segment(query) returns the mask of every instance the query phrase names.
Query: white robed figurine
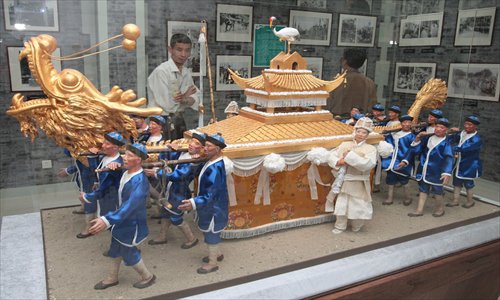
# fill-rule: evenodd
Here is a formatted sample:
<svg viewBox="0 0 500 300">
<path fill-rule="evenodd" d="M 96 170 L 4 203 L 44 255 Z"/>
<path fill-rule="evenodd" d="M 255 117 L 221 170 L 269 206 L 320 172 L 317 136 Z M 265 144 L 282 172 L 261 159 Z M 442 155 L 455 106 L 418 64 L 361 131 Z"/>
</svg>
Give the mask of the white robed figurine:
<svg viewBox="0 0 500 300">
<path fill-rule="evenodd" d="M 363 117 L 357 121 L 353 135 L 353 141 L 344 142 L 337 148 L 332 151 L 329 158 L 328 163 L 334 170 L 339 170 L 345 167 L 345 173 L 342 186 L 339 193 L 335 204 L 334 213 L 336 217 L 335 227 L 332 232 L 335 233 L 340 233 L 347 230 L 348 220 L 351 220 L 352 230 L 356 232 L 360 230 L 364 224 L 364 220 L 368 220 L 372 218 L 373 209 L 370 188 L 370 170 L 375 167 L 377 160 L 377 150 L 375 146 L 366 143 L 366 140 L 373 127 L 373 122 L 370 118 Z M 336 187 L 332 186 L 332 189 Z"/>
</svg>

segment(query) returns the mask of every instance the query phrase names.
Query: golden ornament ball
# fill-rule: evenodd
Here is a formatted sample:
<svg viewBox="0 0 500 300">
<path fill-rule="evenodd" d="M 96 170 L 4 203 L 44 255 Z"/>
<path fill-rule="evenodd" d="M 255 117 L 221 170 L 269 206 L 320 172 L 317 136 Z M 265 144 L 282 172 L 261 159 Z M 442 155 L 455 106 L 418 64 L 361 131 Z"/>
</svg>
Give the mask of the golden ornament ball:
<svg viewBox="0 0 500 300">
<path fill-rule="evenodd" d="M 138 39 L 141 33 L 140 29 L 137 25 L 133 24 L 126 24 L 122 29 L 122 33 L 126 39 L 133 40 L 134 40 Z"/>
</svg>

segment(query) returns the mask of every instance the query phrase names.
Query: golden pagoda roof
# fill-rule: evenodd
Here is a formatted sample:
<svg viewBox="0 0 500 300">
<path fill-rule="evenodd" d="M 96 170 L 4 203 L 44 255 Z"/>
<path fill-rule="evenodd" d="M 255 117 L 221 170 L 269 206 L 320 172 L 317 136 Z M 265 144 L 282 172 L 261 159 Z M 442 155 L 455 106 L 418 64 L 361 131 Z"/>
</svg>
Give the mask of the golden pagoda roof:
<svg viewBox="0 0 500 300">
<path fill-rule="evenodd" d="M 328 112 L 297 113 L 294 118 L 294 113 L 284 114 L 268 114 L 247 109 L 239 115 L 195 130 L 209 135 L 221 133 L 228 147 L 224 149 L 224 155 L 233 158 L 264 155 L 272 153 L 281 153 L 303 151 L 316 147 L 332 148 L 336 147 L 342 142 L 352 139 L 353 127 L 333 119 L 332 115 Z M 376 134 L 369 137 L 369 143 L 379 142 L 384 137 Z M 191 131 L 186 133 L 191 136 Z M 329 118 L 324 117 L 329 114 Z"/>
</svg>

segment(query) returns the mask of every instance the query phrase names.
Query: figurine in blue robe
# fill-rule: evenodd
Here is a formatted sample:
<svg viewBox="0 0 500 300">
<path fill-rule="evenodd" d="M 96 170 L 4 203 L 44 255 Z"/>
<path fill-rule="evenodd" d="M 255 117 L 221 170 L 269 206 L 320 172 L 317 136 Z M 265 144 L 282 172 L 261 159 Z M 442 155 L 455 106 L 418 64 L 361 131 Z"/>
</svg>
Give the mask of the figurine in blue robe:
<svg viewBox="0 0 500 300">
<path fill-rule="evenodd" d="M 393 202 L 394 186 L 399 183 L 403 188 L 405 196 L 405 199 L 403 203 L 406 206 L 410 205 L 412 201 L 410 194 L 408 185 L 410 176 L 413 172 L 414 165 L 413 160 L 409 161 L 409 164 L 403 168 L 397 169 L 400 162 L 407 156 L 411 149 L 411 144 L 414 140 L 416 136 L 411 131 L 413 117 L 408 115 L 404 115 L 399 118 L 402 129 L 396 132 L 390 133 L 385 137 L 386 142 L 390 144 L 395 148 L 391 156 L 382 159 L 382 169 L 387 172 L 386 181 L 388 188 L 388 198 L 381 203 L 384 205 L 391 205 Z"/>
<path fill-rule="evenodd" d="M 473 197 L 474 179 L 479 178 L 482 174 L 482 163 L 480 158 L 480 154 L 482 146 L 482 142 L 481 138 L 477 132 L 477 128 L 480 123 L 479 117 L 472 115 L 467 117 L 464 123 L 464 130 L 459 133 L 452 134 L 450 137 L 452 144 L 456 145 L 453 149 L 455 154 L 456 160 L 453 172 L 453 177 L 454 193 L 453 202 L 445 204 L 450 207 L 459 206 L 460 193 L 463 186 L 466 190 L 467 200 L 461 207 L 470 208 L 475 205 Z M 457 127 L 455 131 L 460 131 Z"/>
<path fill-rule="evenodd" d="M 86 221 L 87 225 L 83 231 L 77 235 L 77 238 L 86 238 L 90 236 L 88 229 L 91 221 L 95 216 L 97 210 L 99 209 L 99 214 L 104 215 L 111 211 L 115 211 L 119 205 L 118 200 L 118 189 L 121 176 L 123 172 L 118 168 L 124 163 L 118 149 L 125 144 L 125 140 L 121 134 L 116 132 L 104 134 L 105 140 L 102 145 L 101 150 L 105 155 L 100 157 L 100 162 L 97 164 L 95 159 L 89 158 L 89 163 L 96 164 L 98 169 L 108 168 L 113 170 L 97 174 L 98 181 L 93 191 L 89 193 L 80 192 L 80 200 L 86 203 Z"/>
<path fill-rule="evenodd" d="M 198 243 L 198 239 L 194 235 L 188 223 L 183 220 L 184 211 L 178 208 L 182 200 L 191 198 L 192 192 L 189 186 L 190 184 L 198 174 L 203 164 L 197 163 L 183 163 L 175 165 L 174 170 L 170 173 L 166 172 L 165 169 L 161 169 L 156 175 L 162 181 L 168 182 L 166 189 L 166 195 L 167 203 L 163 203 L 161 215 L 161 226 L 159 236 L 152 240 L 148 241 L 148 244 L 153 245 L 163 244 L 167 243 L 167 232 L 171 224 L 175 225 L 184 233 L 186 240 L 181 246 L 182 249 L 188 249 L 193 247 Z M 179 160 L 195 158 L 200 156 L 205 144 L 205 139 L 204 135 L 194 133 L 188 147 L 188 152 L 184 153 L 173 151 L 160 154 L 160 159 L 171 160 Z"/>
<path fill-rule="evenodd" d="M 201 170 L 198 179 L 197 197 L 184 200 L 178 208 L 182 210 L 196 210 L 196 221 L 200 230 L 204 235 L 204 240 L 208 247 L 208 255 L 202 259 L 204 263 L 197 271 L 200 274 L 205 274 L 219 270 L 217 262 L 222 260 L 223 256 L 219 251 L 219 244 L 221 240 L 220 233 L 227 226 L 228 220 L 228 197 L 225 167 L 221 151 L 226 145 L 224 139 L 221 135 L 215 134 L 206 136 L 205 147 L 205 152 L 208 159 Z"/>
<path fill-rule="evenodd" d="M 416 155 L 420 155 L 419 164 L 417 169 L 416 178 L 419 184 L 419 201 L 416 211 L 408 214 L 411 217 L 423 216 L 423 211 L 428 194 L 432 192 L 435 196 L 436 203 L 435 209 L 432 215 L 435 217 L 440 217 L 444 215 L 444 194 L 443 185 L 448 183 L 451 177 L 453 165 L 453 155 L 451 143 L 446 136 L 449 125 L 449 121 L 445 118 L 441 118 L 437 120 L 433 135 L 422 138 L 426 134 L 423 132 L 419 133 L 412 145 L 412 149 L 406 158 L 400 163 L 399 167 L 403 167 L 409 165 L 409 163 Z"/>
<path fill-rule="evenodd" d="M 148 287 L 155 283 L 156 277 L 147 268 L 144 263 L 140 252 L 137 247 L 142 242 L 147 238 L 149 232 L 147 222 L 146 201 L 149 191 L 149 183 L 147 178 L 143 171 L 141 164 L 142 160 L 147 159 L 147 151 L 144 145 L 136 143 L 128 146 L 124 157 L 123 166 L 127 171 L 123 173 L 119 183 L 118 194 L 119 205 L 118 209 L 91 221 L 91 227 L 88 231 L 92 234 L 97 234 L 107 229 L 111 230 L 112 237 L 108 255 L 112 260 L 111 270 L 107 277 L 93 287 L 99 291 L 118 284 L 118 274 L 122 259 L 126 266 L 132 266 L 137 273 L 141 276 L 141 280 L 133 284 L 134 287 L 140 289 Z"/>
</svg>

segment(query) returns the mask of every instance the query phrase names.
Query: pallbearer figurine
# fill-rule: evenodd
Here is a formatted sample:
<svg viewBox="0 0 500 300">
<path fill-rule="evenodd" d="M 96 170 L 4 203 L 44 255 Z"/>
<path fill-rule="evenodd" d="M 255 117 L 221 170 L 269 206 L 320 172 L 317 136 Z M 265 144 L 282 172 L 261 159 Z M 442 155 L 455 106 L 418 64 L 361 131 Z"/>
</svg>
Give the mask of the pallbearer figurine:
<svg viewBox="0 0 500 300">
<path fill-rule="evenodd" d="M 458 133 L 458 128 L 453 128 L 457 133 L 450 136 L 450 139 L 453 144 L 458 144 L 453 149 L 455 154 L 456 160 L 453 176 L 454 194 L 453 202 L 447 204 L 448 207 L 458 206 L 460 194 L 462 187 L 465 187 L 467 195 L 467 202 L 461 206 L 467 209 L 475 205 L 473 198 L 474 179 L 479 178 L 482 174 L 482 163 L 480 159 L 480 155 L 482 144 L 481 138 L 477 132 L 477 126 L 480 124 L 479 117 L 472 115 L 467 117 L 464 123 L 464 129 L 462 132 Z"/>
<path fill-rule="evenodd" d="M 128 145 L 125 153 L 123 165 L 127 170 L 121 178 L 119 188 L 119 196 L 120 206 L 115 212 L 110 212 L 103 216 L 95 219 L 91 221 L 92 227 L 88 230 L 92 234 L 97 234 L 107 229 L 111 229 L 112 237 L 108 255 L 112 260 L 110 272 L 106 278 L 95 285 L 95 289 L 105 289 L 118 284 L 118 274 L 122 259 L 126 266 L 131 266 L 141 275 L 141 280 L 132 285 L 136 288 L 145 288 L 150 286 L 155 283 L 156 277 L 146 267 L 141 257 L 141 253 L 136 247 L 147 238 L 148 232 L 146 206 L 146 200 L 149 190 L 149 183 L 143 171 L 141 164 L 142 160 L 147 159 L 147 151 L 144 145 L 135 143 L 137 144 Z"/>
<path fill-rule="evenodd" d="M 125 144 L 125 140 L 122 135 L 116 132 L 112 132 L 104 135 L 105 140 L 102 145 L 101 150 L 105 155 L 100 157 L 100 163 L 92 162 L 93 158 L 89 158 L 89 164 L 97 165 L 97 168 L 108 168 L 114 170 L 109 172 L 105 172 L 97 174 L 98 182 L 96 183 L 95 190 L 89 193 L 80 192 L 80 200 L 85 203 L 86 221 L 87 225 L 83 231 L 77 235 L 77 238 L 85 238 L 90 236 L 88 229 L 90 226 L 90 221 L 94 218 L 97 211 L 97 205 L 99 205 L 100 214 L 104 215 L 109 212 L 115 211 L 119 205 L 118 196 L 118 190 L 122 171 L 117 169 L 123 162 L 122 158 L 119 152 L 119 148 Z M 93 148 L 92 151 L 97 154 L 97 149 Z"/>
<path fill-rule="evenodd" d="M 181 246 L 182 249 L 188 249 L 193 247 L 198 243 L 198 239 L 194 236 L 188 223 L 183 220 L 184 211 L 180 210 L 179 206 L 184 199 L 190 198 L 192 194 L 189 186 L 203 165 L 194 163 L 182 163 L 175 165 L 174 169 L 171 173 L 167 173 L 165 169 L 161 169 L 157 174 L 151 174 L 159 177 L 161 182 L 164 177 L 168 183 L 166 187 L 166 198 L 168 202 L 163 204 L 161 211 L 161 226 L 159 236 L 152 240 L 148 240 L 148 244 L 153 245 L 163 244 L 167 243 L 167 232 L 171 224 L 177 227 L 184 233 L 186 240 Z M 188 152 L 167 152 L 159 154 L 161 159 L 175 160 L 184 160 L 199 157 L 205 145 L 205 139 L 204 135 L 193 133 L 193 137 L 190 142 L 188 148 Z"/>
<path fill-rule="evenodd" d="M 371 220 L 373 211 L 372 202 L 370 191 L 370 171 L 375 167 L 377 159 L 377 149 L 372 145 L 366 143 L 369 134 L 373 129 L 373 121 L 367 117 L 363 117 L 358 120 L 354 127 L 353 141 L 343 142 L 339 147 L 332 151 L 328 163 L 332 168 L 338 170 L 345 167 L 346 169 L 344 180 L 335 204 L 334 213 L 336 220 L 334 228 L 332 231 L 335 234 L 341 233 L 347 229 L 349 219 L 351 223 L 352 231 L 356 232 L 362 229 L 365 220 Z"/>
<path fill-rule="evenodd" d="M 385 138 L 386 142 L 394 146 L 394 150 L 391 156 L 382 159 L 382 169 L 387 172 L 386 181 L 388 188 L 388 194 L 387 199 L 382 202 L 383 205 L 391 205 L 393 201 L 394 186 L 398 183 L 404 188 L 405 199 L 403 203 L 405 206 L 410 205 L 412 201 L 408 186 L 409 178 L 413 172 L 413 160 L 408 162 L 410 164 L 403 168 L 398 169 L 399 164 L 408 154 L 411 149 L 411 143 L 415 140 L 415 135 L 411 132 L 411 128 L 413 117 L 408 115 L 404 115 L 399 118 L 401 125 L 401 130 L 387 134 Z"/>
<path fill-rule="evenodd" d="M 412 149 L 404 160 L 400 163 L 398 167 L 404 167 L 409 165 L 409 161 L 413 160 L 418 155 L 420 155 L 420 162 L 417 171 L 416 178 L 419 184 L 419 199 L 416 211 L 408 214 L 411 217 L 417 217 L 422 216 L 425 204 L 429 193 L 432 193 L 436 195 L 435 199 L 436 203 L 434 211 L 432 215 L 435 217 L 440 217 L 444 215 L 444 196 L 443 185 L 448 183 L 451 176 L 453 164 L 453 156 L 451 144 L 446 137 L 446 134 L 450 124 L 446 118 L 441 118 L 436 121 L 434 129 L 434 135 L 429 136 L 424 132 L 419 133 L 412 145 Z"/>
<path fill-rule="evenodd" d="M 205 150 L 208 160 L 202 168 L 198 178 L 199 182 L 197 196 L 189 199 L 183 200 L 183 204 L 178 207 L 182 210 L 196 210 L 197 214 L 196 221 L 199 228 L 204 234 L 204 240 L 208 247 L 208 255 L 201 260 L 205 263 L 196 271 L 200 274 L 205 274 L 219 270 L 217 263 L 225 257 L 219 252 L 219 244 L 221 240 L 220 233 L 227 226 L 228 220 L 228 197 L 225 167 L 221 151 L 226 145 L 223 137 L 216 134 L 214 135 L 206 136 Z"/>
</svg>

